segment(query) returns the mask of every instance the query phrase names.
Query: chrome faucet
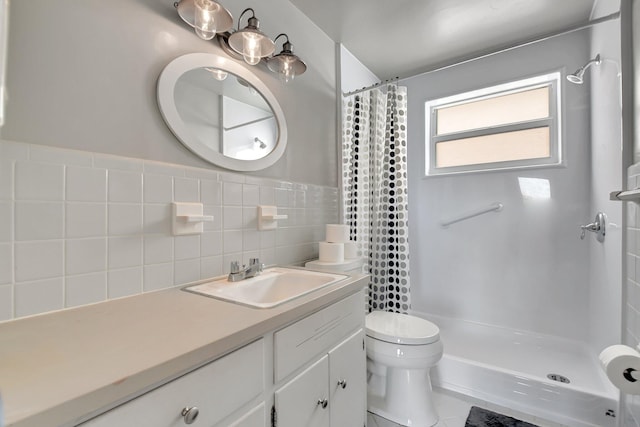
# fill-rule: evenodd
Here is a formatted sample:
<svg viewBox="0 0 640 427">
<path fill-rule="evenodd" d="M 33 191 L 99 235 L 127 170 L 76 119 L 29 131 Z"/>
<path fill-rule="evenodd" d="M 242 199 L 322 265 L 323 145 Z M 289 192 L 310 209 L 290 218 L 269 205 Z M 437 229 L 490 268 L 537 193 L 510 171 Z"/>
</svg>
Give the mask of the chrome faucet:
<svg viewBox="0 0 640 427">
<path fill-rule="evenodd" d="M 228 276 L 228 281 L 233 282 L 239 281 L 256 276 L 262 272 L 264 268 L 264 264 L 260 262 L 258 258 L 251 258 L 248 266 L 243 265 L 241 269 L 238 261 L 232 261 L 230 265 L 230 272 Z"/>
</svg>

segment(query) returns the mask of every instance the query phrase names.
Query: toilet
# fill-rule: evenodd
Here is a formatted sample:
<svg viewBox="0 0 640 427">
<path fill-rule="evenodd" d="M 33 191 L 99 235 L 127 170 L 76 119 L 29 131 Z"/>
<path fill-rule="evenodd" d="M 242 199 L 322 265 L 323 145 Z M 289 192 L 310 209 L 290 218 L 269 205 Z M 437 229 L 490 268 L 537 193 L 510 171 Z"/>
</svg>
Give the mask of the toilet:
<svg viewBox="0 0 640 427">
<path fill-rule="evenodd" d="M 379 311 L 373 311 L 366 316 L 367 389 L 368 411 L 401 425 L 415 427 L 429 427 L 435 425 L 439 419 L 434 406 L 429 371 L 443 356 L 443 345 L 440 339 L 439 328 L 434 324 L 424 319 L 409 315 Z"/>
</svg>

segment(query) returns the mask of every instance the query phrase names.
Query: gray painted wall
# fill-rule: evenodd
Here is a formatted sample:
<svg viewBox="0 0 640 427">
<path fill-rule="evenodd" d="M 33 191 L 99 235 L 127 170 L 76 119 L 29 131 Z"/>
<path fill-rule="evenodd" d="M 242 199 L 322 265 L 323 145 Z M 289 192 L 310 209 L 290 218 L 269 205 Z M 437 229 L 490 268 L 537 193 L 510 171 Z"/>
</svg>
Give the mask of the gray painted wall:
<svg viewBox="0 0 640 427">
<path fill-rule="evenodd" d="M 6 122 L 0 133 L 3 139 L 216 169 L 193 155 L 177 141 L 165 125 L 158 110 L 155 96 L 156 80 L 165 65 L 178 56 L 194 52 L 223 53 L 217 44 L 200 40 L 179 17 L 173 6 L 173 0 L 115 0 L 109 1 L 36 0 L 11 2 L 7 78 L 8 98 Z M 263 66 L 251 67 L 280 99 L 288 122 L 289 143 L 284 157 L 273 166 L 254 175 L 322 185 L 337 185 L 336 146 L 336 80 L 334 43 L 297 9 L 286 0 L 266 0 L 227 5 L 237 20 L 244 7 L 253 7 L 264 31 L 272 37 L 286 31 L 298 54 L 308 63 L 309 71 L 286 87 Z"/>
</svg>

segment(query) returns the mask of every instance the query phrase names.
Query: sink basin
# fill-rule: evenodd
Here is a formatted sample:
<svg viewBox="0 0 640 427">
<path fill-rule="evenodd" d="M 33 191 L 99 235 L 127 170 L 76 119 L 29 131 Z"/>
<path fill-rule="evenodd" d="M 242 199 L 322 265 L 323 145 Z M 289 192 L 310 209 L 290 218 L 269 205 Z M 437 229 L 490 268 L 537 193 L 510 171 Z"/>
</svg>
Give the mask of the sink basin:
<svg viewBox="0 0 640 427">
<path fill-rule="evenodd" d="M 349 276 L 328 273 L 277 267 L 267 269 L 259 275 L 255 277 L 236 282 L 229 282 L 227 278 L 183 288 L 187 291 L 206 296 L 258 308 L 271 308 L 332 284 L 347 278 Z"/>
</svg>

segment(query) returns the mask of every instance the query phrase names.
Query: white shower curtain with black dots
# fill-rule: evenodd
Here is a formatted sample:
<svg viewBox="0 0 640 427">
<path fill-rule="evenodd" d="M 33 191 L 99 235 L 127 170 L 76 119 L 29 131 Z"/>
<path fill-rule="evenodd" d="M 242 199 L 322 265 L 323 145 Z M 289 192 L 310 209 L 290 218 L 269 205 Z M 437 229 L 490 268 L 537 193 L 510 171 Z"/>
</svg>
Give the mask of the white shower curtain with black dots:
<svg viewBox="0 0 640 427">
<path fill-rule="evenodd" d="M 368 312 L 378 310 L 405 313 L 410 309 L 410 299 L 408 219 L 407 156 L 406 126 L 407 122 L 407 88 L 390 84 L 382 88 L 376 88 L 344 98 L 343 107 L 342 186 L 344 223 L 350 225 L 350 238 L 357 243 L 359 255 L 366 259 L 366 267 L 371 276 L 368 292 L 367 305 Z"/>
</svg>

